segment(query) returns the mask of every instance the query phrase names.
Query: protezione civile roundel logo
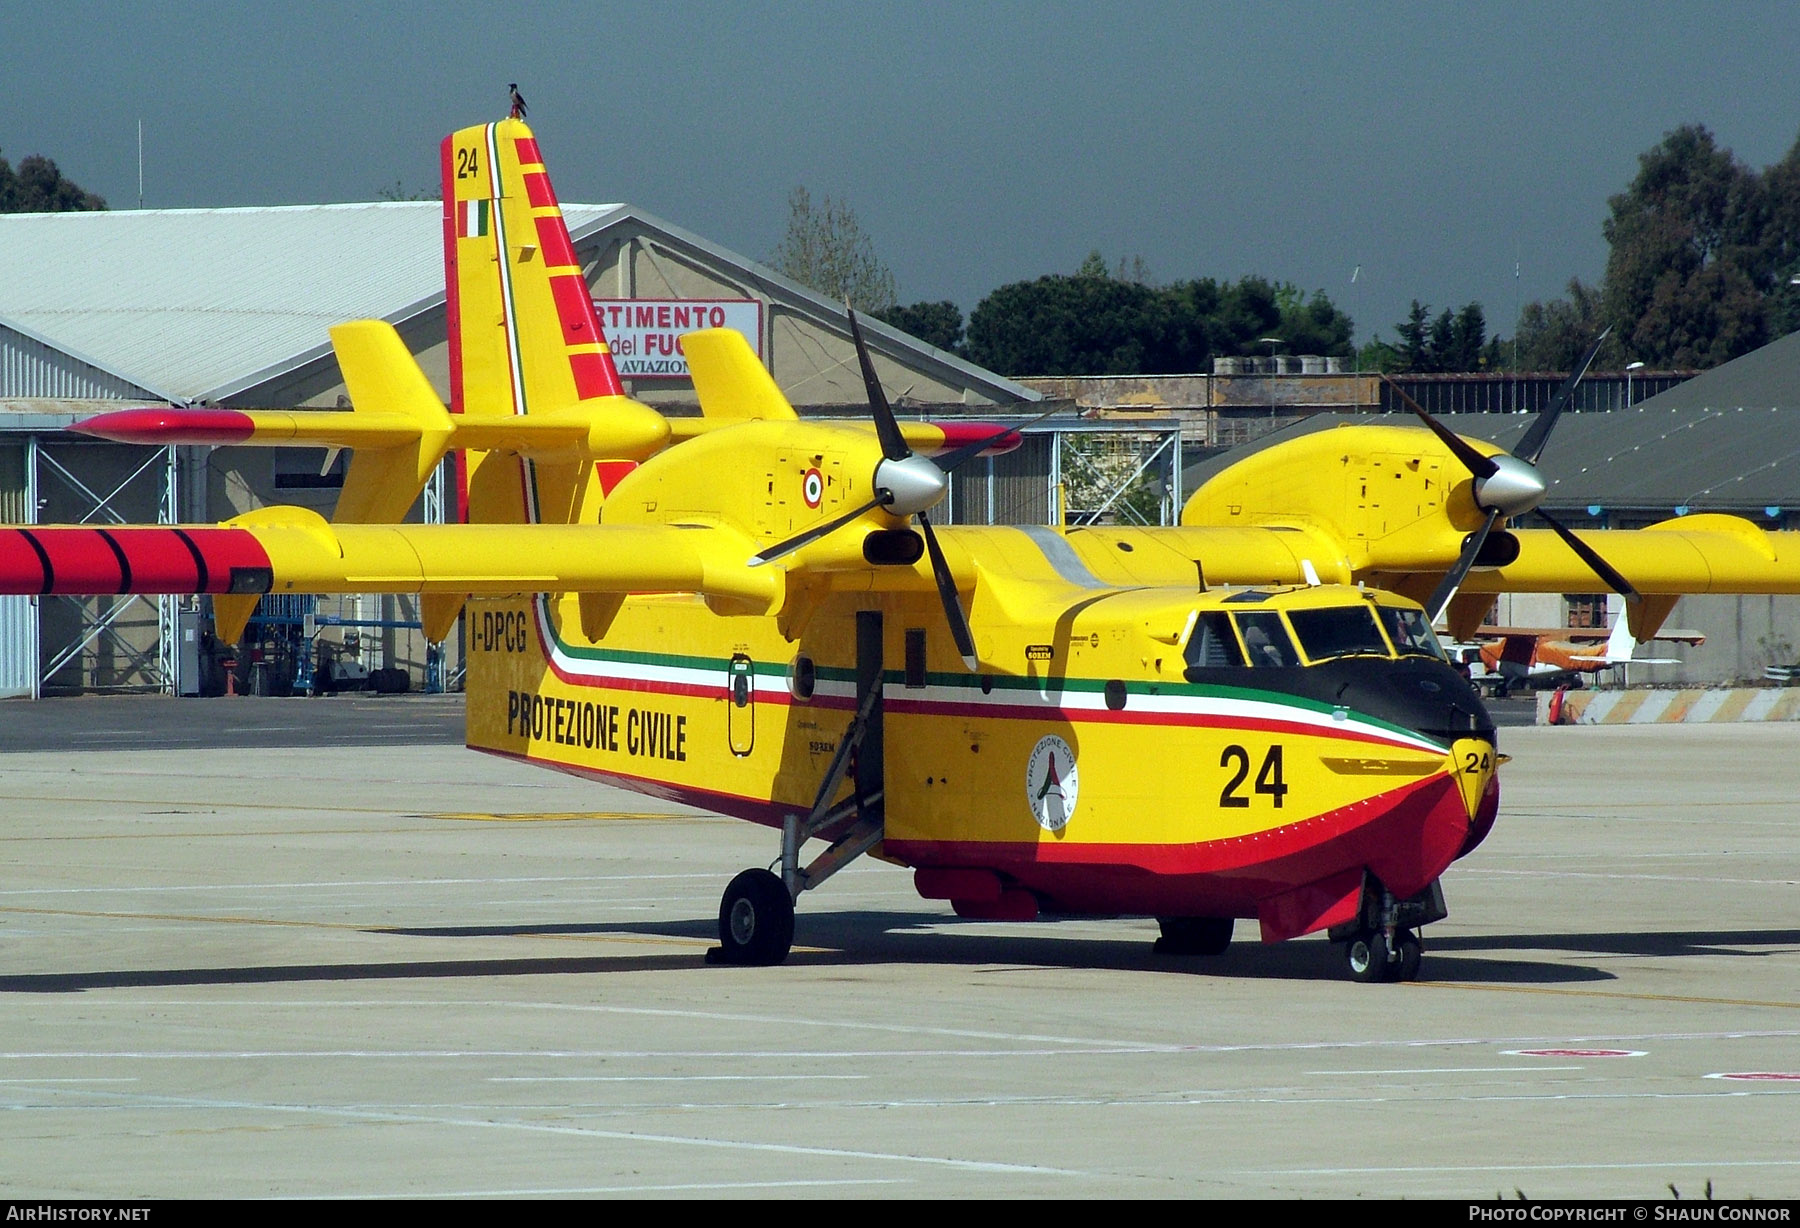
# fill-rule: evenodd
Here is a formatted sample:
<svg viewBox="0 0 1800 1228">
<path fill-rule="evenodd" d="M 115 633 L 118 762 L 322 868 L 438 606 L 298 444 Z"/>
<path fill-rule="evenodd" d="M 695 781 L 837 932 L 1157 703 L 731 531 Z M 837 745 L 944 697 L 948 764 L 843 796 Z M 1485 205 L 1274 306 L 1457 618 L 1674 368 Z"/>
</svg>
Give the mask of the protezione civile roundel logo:
<svg viewBox="0 0 1800 1228">
<path fill-rule="evenodd" d="M 1075 812 L 1079 790 L 1079 775 L 1074 753 L 1066 741 L 1055 735 L 1046 735 L 1037 742 L 1028 760 L 1026 771 L 1026 798 L 1036 820 L 1046 831 L 1057 832 L 1063 829 Z"/>
</svg>

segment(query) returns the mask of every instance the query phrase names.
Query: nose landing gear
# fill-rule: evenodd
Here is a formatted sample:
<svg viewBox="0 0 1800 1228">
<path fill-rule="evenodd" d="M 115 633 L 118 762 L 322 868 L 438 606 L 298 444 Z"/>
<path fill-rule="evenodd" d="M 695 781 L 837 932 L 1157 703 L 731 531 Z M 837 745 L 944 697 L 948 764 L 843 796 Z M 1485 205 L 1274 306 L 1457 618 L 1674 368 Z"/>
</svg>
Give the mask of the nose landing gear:
<svg viewBox="0 0 1800 1228">
<path fill-rule="evenodd" d="M 1423 950 L 1418 928 L 1448 915 L 1439 883 L 1435 881 L 1417 895 L 1399 900 L 1371 874 L 1365 876 L 1362 903 L 1353 922 L 1331 929 L 1330 938 L 1342 944 L 1346 965 L 1352 979 L 1367 984 L 1418 980 Z"/>
</svg>

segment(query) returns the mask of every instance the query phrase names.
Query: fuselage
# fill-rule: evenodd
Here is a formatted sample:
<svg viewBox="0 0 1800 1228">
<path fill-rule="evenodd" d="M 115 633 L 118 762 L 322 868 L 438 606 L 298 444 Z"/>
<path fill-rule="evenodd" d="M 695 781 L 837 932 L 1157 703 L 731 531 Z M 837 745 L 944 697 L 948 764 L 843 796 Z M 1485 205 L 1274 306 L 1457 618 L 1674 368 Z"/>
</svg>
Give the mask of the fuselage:
<svg viewBox="0 0 1800 1228">
<path fill-rule="evenodd" d="M 718 612 L 697 596 L 628 598 L 597 642 L 584 635 L 574 598 L 488 599 L 470 603 L 469 745 L 598 778 L 773 826 L 810 808 L 856 705 L 857 619 L 879 616 L 884 830 L 876 855 L 916 869 L 919 888 L 969 915 L 1016 916 L 1051 911 L 1260 918 L 1268 939 L 1317 929 L 1369 873 L 1400 897 L 1420 892 L 1484 833 L 1496 806 L 1493 723 L 1467 684 L 1440 656 L 1415 605 L 1351 588 L 1190 591 L 1115 587 L 1094 576 L 1043 530 L 945 530 L 946 550 L 1009 560 L 1007 568 L 985 568 L 969 612 L 983 669 L 973 675 L 959 661 L 931 591 L 828 592 L 791 641 L 771 617 Z"/>
</svg>

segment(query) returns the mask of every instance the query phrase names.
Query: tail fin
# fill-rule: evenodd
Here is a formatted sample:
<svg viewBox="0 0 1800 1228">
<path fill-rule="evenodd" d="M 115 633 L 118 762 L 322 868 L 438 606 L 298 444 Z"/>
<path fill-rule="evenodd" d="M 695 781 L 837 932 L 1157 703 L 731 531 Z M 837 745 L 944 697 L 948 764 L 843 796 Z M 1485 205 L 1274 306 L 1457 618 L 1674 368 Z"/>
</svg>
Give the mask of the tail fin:
<svg viewBox="0 0 1800 1228">
<path fill-rule="evenodd" d="M 681 341 L 702 413 L 707 418 L 793 420 L 798 416 L 743 335 L 735 330 L 720 328 L 687 333 Z"/>
<path fill-rule="evenodd" d="M 1615 619 L 1614 626 L 1606 644 L 1602 659 L 1609 664 L 1623 664 L 1631 661 L 1637 642 L 1629 628 L 1629 620 L 1622 611 Z"/>
<path fill-rule="evenodd" d="M 531 128 L 516 119 L 461 129 L 442 142 L 445 262 L 452 412 L 487 419 L 581 409 L 601 421 L 619 416 L 656 416 L 653 411 L 626 397 Z M 582 518 L 590 468 L 580 460 L 528 460 L 492 453 L 474 453 L 468 457 L 466 515 L 471 521 L 573 523 Z"/>
<path fill-rule="evenodd" d="M 429 382 L 391 324 L 373 319 L 340 324 L 329 331 L 352 406 L 378 406 L 384 416 L 399 416 L 416 425 L 416 432 L 396 447 L 355 447 L 333 518 L 340 523 L 399 523 L 447 450 L 453 433 L 449 417 Z"/>
</svg>

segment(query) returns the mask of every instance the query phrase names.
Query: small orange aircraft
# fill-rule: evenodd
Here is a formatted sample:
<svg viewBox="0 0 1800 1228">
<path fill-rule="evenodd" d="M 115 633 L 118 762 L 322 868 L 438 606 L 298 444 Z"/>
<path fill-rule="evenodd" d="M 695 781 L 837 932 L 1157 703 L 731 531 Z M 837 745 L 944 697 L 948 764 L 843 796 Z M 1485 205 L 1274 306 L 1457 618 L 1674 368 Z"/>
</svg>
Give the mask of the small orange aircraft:
<svg viewBox="0 0 1800 1228">
<path fill-rule="evenodd" d="M 219 526 L 19 527 L 0 530 L 0 592 L 210 594 L 221 639 L 238 636 L 263 593 L 418 593 L 428 635 L 466 619 L 470 747 L 693 803 L 779 832 L 774 868 L 744 870 L 720 901 L 718 959 L 778 963 L 793 945 L 796 900 L 864 853 L 912 869 L 916 890 L 965 917 L 1022 921 L 1044 913 L 1154 916 L 1166 954 L 1217 954 L 1248 917 L 1268 942 L 1328 930 L 1357 980 L 1410 980 L 1420 972 L 1420 927 L 1446 915 L 1440 876 L 1487 835 L 1499 807 L 1494 725 L 1476 693 L 1446 660 L 1418 603 L 1381 589 L 1318 581 L 1299 537 L 1270 527 L 1143 530 L 935 526 L 931 520 L 959 463 L 1017 439 L 1013 430 L 897 421 L 852 315 L 849 323 L 871 405 L 869 422 L 800 420 L 739 333 L 709 329 L 683 340 L 703 416 L 669 419 L 624 394 L 532 132 L 512 119 L 459 130 L 442 145 L 452 405 L 445 409 L 389 324 L 359 320 L 330 330 L 353 408 L 345 412 L 131 410 L 98 416 L 80 429 L 116 440 L 349 447 L 353 456 L 333 522 L 294 507 L 266 507 Z M 441 458 L 461 458 L 464 524 L 398 523 Z"/>
<path fill-rule="evenodd" d="M 1634 658 L 1637 642 L 1631 635 L 1625 618 L 1620 617 L 1604 639 L 1600 630 L 1482 627 L 1475 633 L 1475 645 L 1447 645 L 1453 658 L 1481 668 L 1471 679 L 1487 695 L 1501 699 L 1520 687 L 1537 690 L 1580 685 L 1584 675 L 1629 665 L 1681 665 L 1680 658 Z M 1655 635 L 1655 640 L 1699 645 L 1706 639 L 1700 632 L 1664 630 Z"/>
</svg>

